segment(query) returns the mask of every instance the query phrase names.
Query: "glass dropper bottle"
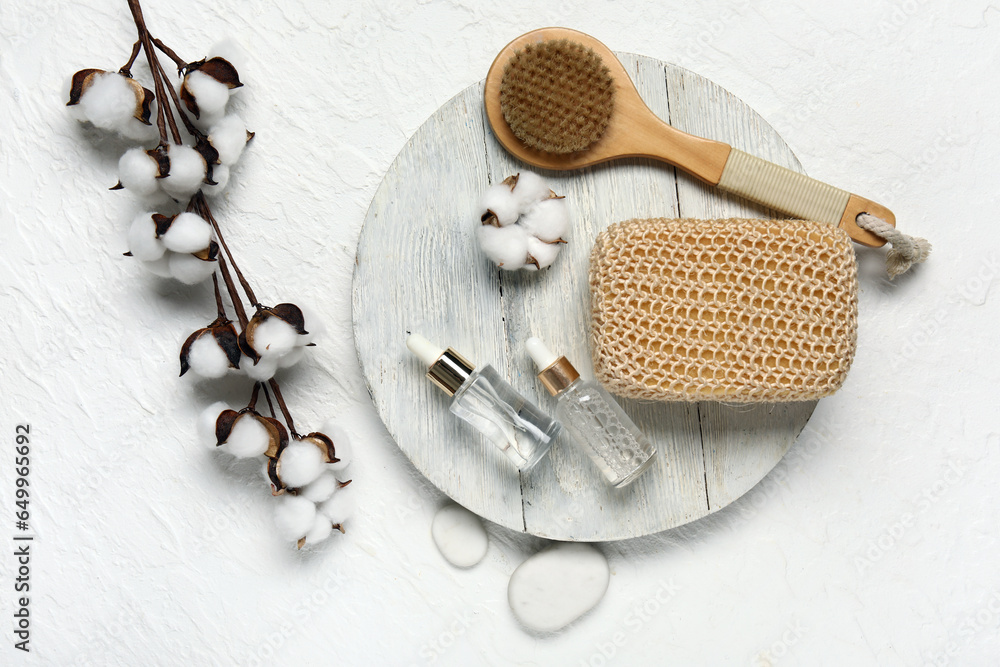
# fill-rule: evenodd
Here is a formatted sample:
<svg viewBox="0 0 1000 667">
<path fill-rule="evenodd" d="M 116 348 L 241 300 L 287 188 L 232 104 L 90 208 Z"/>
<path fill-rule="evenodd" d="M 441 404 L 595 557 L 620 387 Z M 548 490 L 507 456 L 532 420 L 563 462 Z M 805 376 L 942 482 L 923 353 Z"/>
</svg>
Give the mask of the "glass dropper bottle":
<svg viewBox="0 0 1000 667">
<path fill-rule="evenodd" d="M 560 425 L 520 394 L 488 364 L 476 367 L 451 348 L 441 349 L 417 333 L 408 337 L 406 343 L 409 350 L 428 366 L 427 377 L 452 398 L 450 405 L 450 411 L 473 426 L 495 445 L 521 470 L 529 470 L 548 452 L 553 439 L 560 429 Z"/>
<path fill-rule="evenodd" d="M 650 466 L 656 452 L 655 447 L 643 434 L 607 391 L 594 382 L 582 380 L 579 374 L 566 357 L 553 355 L 539 338 L 533 337 L 526 342 L 527 350 L 540 371 L 538 377 L 547 390 L 557 399 L 556 417 L 573 437 L 587 452 L 609 482 L 618 489 L 628 485 Z"/>
</svg>

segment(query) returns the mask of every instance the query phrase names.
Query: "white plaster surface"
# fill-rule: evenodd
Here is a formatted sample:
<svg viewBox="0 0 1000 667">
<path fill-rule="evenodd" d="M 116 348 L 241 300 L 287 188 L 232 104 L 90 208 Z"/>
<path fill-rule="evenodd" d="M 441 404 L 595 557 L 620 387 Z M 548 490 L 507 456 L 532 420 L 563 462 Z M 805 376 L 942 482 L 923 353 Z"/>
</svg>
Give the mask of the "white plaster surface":
<svg viewBox="0 0 1000 667">
<path fill-rule="evenodd" d="M 277 537 L 257 466 L 216 458 L 196 441 L 195 418 L 215 398 L 245 400 L 245 383 L 177 379 L 177 350 L 187 333 L 215 317 L 209 287 L 183 287 L 151 277 L 122 255 L 127 224 L 139 207 L 124 193 L 109 192 L 122 146 L 72 122 L 58 93 L 66 76 L 83 67 L 119 67 L 135 36 L 124 0 L 5 3 L 0 18 L 0 375 L 4 386 L 0 424 L 0 664 L 597 665 L 693 664 L 986 665 L 1000 657 L 1000 503 L 1000 426 L 997 421 L 1000 240 L 998 202 L 1000 11 L 984 0 L 797 2 L 586 2 L 576 3 L 362 2 L 145 0 L 149 28 L 187 58 L 199 58 L 216 39 L 233 34 L 253 53 L 239 106 L 257 137 L 233 174 L 225 202 L 214 209 L 263 300 L 311 300 L 327 316 L 331 332 L 312 358 L 281 377 L 299 425 L 311 428 L 336 415 L 355 443 L 356 517 L 326 548 L 300 552 Z M 820 404 L 806 431 L 783 462 L 741 501 L 695 524 L 652 537 L 600 546 L 613 568 L 608 594 L 590 614 L 553 637 L 530 637 L 513 618 L 505 598 L 509 573 L 543 543 L 492 526 L 487 559 L 467 572 L 448 567 L 432 544 L 429 525 L 442 497 L 411 468 L 389 439 L 366 394 L 351 339 L 350 284 L 360 223 L 382 175 L 410 134 L 443 102 L 484 75 L 495 53 L 518 33 L 560 23 L 592 33 L 611 47 L 677 63 L 712 79 L 746 101 L 774 125 L 811 175 L 881 201 L 894 209 L 903 230 L 930 238 L 936 249 L 929 263 L 892 283 L 885 279 L 879 251 L 859 250 L 862 279 L 859 351 L 845 388 Z M 14 651 L 13 438 L 18 422 L 32 427 L 31 655 Z"/>
</svg>

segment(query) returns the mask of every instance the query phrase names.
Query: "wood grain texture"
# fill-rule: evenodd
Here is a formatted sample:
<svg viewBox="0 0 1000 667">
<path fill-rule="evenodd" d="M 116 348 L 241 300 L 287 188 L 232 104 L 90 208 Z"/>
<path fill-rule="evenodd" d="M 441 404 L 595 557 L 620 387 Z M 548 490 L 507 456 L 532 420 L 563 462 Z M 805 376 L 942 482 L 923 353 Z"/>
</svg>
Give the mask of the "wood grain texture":
<svg viewBox="0 0 1000 667">
<path fill-rule="evenodd" d="M 716 403 L 672 404 L 620 401 L 623 407 L 659 449 L 654 467 L 622 491 L 608 487 L 582 451 L 562 436 L 532 472 L 521 475 L 484 439 L 448 412 L 448 397 L 424 378 L 424 367 L 404 349 L 406 335 L 418 332 L 443 346 L 452 346 L 476 364 L 491 363 L 519 391 L 547 411 L 554 412 L 555 402 L 543 389 L 523 345 L 530 335 L 540 336 L 554 352 L 568 356 L 586 380 L 594 378 L 587 341 L 588 303 L 587 273 L 589 253 L 596 235 L 610 223 L 634 217 L 758 217 L 769 213 L 725 195 L 663 163 L 631 158 L 571 172 L 542 172 L 571 203 L 575 219 L 569 240 L 552 268 L 538 273 L 499 271 L 476 248 L 477 200 L 488 185 L 527 168 L 504 150 L 485 123 L 482 82 L 467 89 L 440 108 L 411 138 L 387 173 L 369 209 L 359 243 L 353 293 L 355 340 L 362 369 L 377 411 L 402 451 L 442 491 L 477 514 L 506 527 L 553 539 L 595 541 L 636 537 L 690 522 L 730 503 L 755 485 L 780 460 L 810 417 L 814 403 L 730 407 Z M 703 77 L 647 57 L 618 54 L 649 108 L 679 129 L 723 141 L 800 172 L 800 165 L 779 136 L 746 105 Z"/>
</svg>

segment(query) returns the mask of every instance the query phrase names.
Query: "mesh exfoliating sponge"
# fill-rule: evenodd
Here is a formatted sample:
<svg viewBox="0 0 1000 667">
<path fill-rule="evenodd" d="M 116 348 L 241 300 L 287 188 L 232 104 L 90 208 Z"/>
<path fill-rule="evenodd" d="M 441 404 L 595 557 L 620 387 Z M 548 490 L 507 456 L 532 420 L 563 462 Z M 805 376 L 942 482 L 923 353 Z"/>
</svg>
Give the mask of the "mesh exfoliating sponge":
<svg viewBox="0 0 1000 667">
<path fill-rule="evenodd" d="M 609 390 L 624 397 L 670 401 L 772 402 L 814 400 L 831 394 L 842 386 L 855 353 L 857 326 L 857 272 L 853 248 L 846 232 L 831 225 L 802 221 L 745 219 L 705 220 L 656 218 L 615 223 L 598 236 L 590 260 L 591 319 L 590 332 L 595 376 Z"/>
</svg>

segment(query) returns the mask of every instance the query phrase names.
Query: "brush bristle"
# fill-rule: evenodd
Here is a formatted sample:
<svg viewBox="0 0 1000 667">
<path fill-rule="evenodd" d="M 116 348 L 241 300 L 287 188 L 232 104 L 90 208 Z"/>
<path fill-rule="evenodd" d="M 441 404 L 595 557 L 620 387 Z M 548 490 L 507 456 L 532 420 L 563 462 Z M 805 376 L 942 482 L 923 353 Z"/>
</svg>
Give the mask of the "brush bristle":
<svg viewBox="0 0 1000 667">
<path fill-rule="evenodd" d="M 505 66 L 500 88 L 500 104 L 503 115 L 514 135 L 528 146 L 545 152 L 565 154 L 587 149 L 602 137 L 611 117 L 614 103 L 614 83 L 610 71 L 596 52 L 582 45 L 566 39 L 560 39 L 531 44 L 516 52 Z"/>
</svg>

